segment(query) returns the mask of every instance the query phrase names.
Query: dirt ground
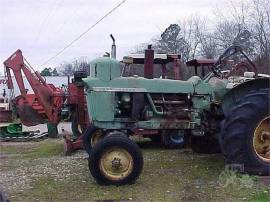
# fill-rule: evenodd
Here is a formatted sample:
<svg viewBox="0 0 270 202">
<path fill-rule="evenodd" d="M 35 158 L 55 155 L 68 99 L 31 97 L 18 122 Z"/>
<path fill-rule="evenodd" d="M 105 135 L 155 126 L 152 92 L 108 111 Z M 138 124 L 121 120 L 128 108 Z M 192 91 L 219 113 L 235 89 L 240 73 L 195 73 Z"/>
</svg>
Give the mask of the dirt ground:
<svg viewBox="0 0 270 202">
<path fill-rule="evenodd" d="M 48 139 L 38 142 L 0 142 L 0 159 L 1 163 L 0 170 L 0 186 L 8 196 L 11 201 L 101 201 L 105 202 L 116 201 L 266 201 L 270 201 L 270 181 L 269 177 L 264 177 L 241 175 L 235 173 L 224 169 L 224 162 L 221 154 L 215 155 L 202 155 L 196 154 L 187 149 L 181 150 L 167 150 L 155 145 L 150 142 L 143 142 L 139 144 L 143 151 L 145 164 L 142 174 L 136 183 L 132 185 L 122 186 L 99 186 L 89 174 L 87 162 L 87 154 L 83 151 L 78 151 L 70 156 L 63 156 L 63 150 L 62 139 Z"/>
</svg>

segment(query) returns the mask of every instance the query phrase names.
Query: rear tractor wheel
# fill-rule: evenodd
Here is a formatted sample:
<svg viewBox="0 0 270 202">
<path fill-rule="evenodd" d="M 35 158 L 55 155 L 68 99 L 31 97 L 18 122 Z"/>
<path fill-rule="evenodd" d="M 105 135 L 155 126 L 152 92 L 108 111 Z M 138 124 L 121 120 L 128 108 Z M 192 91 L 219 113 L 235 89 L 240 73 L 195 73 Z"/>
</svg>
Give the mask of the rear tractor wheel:
<svg viewBox="0 0 270 202">
<path fill-rule="evenodd" d="M 163 145 L 167 148 L 172 149 L 182 149 L 184 147 L 185 143 L 185 136 L 183 131 L 179 130 L 163 130 L 161 136 L 161 141 Z"/>
<path fill-rule="evenodd" d="M 246 173 L 262 175 L 270 175 L 270 100 L 270 89 L 262 89 L 258 91 L 248 94 L 241 99 L 226 118 L 222 125 L 222 132 L 220 138 L 220 140 L 222 151 L 225 156 L 226 163 L 233 168 L 235 167 Z"/>
<path fill-rule="evenodd" d="M 97 143 L 93 148 L 91 153 L 89 157 L 89 169 L 92 175 L 99 184 L 106 185 L 119 185 L 130 184 L 134 183 L 139 176 L 142 170 L 143 166 L 143 158 L 139 146 L 127 137 L 118 135 L 111 135 L 104 138 Z"/>
</svg>

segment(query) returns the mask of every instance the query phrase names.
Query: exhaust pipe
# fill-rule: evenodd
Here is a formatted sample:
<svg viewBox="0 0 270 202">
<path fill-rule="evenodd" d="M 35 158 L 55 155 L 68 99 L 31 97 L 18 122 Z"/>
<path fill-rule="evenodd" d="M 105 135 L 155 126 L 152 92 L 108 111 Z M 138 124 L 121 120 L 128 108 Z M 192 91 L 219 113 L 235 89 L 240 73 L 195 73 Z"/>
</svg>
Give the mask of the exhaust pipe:
<svg viewBox="0 0 270 202">
<path fill-rule="evenodd" d="M 152 45 L 148 45 L 148 47 L 145 51 L 144 68 L 144 77 L 149 79 L 153 79 L 154 77 L 154 50 L 152 49 Z"/>
<path fill-rule="evenodd" d="M 111 50 L 111 58 L 116 59 L 116 50 L 115 39 L 111 33 L 110 36 L 113 42 Z"/>
</svg>

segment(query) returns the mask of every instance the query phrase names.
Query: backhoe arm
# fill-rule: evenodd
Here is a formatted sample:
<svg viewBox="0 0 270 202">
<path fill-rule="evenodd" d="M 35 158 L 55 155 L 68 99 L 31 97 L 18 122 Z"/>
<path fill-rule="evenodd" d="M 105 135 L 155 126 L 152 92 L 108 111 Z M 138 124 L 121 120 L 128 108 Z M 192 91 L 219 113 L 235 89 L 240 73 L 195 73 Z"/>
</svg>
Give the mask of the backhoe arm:
<svg viewBox="0 0 270 202">
<path fill-rule="evenodd" d="M 47 120 L 53 123 L 58 123 L 60 119 L 60 113 L 63 102 L 64 96 L 64 92 L 60 89 L 51 84 L 47 84 L 40 74 L 36 71 L 32 72 L 29 66 L 25 65 L 25 60 L 22 54 L 21 50 L 18 50 L 4 62 L 5 71 L 7 79 L 8 86 L 9 90 L 14 88 L 13 84 L 10 70 L 12 70 L 20 91 L 21 95 L 15 98 L 16 103 L 20 117 L 23 123 L 28 126 L 32 125 L 36 125 Z M 34 94 L 27 94 L 27 90 L 24 84 L 22 73 L 24 74 L 26 78 L 34 92 Z"/>
</svg>

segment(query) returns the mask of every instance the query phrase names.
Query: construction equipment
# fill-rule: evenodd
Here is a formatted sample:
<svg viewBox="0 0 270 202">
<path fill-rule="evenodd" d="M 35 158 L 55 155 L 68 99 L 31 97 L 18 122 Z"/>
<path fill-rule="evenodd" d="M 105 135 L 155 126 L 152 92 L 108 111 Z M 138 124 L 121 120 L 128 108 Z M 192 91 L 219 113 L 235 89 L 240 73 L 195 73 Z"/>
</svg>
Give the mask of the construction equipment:
<svg viewBox="0 0 270 202">
<path fill-rule="evenodd" d="M 145 71 L 150 74 L 145 78 L 137 76 L 123 77 L 121 64 L 116 60 L 106 57 L 96 59 L 91 62 L 90 76 L 83 79 L 86 85 L 88 113 L 92 124 L 86 131 L 84 137 L 84 146 L 89 155 L 89 170 L 98 183 L 120 185 L 134 182 L 140 175 L 143 165 L 143 157 L 137 145 L 127 137 L 137 133 L 159 135 L 166 140 L 172 135 L 179 134 L 186 136 L 193 150 L 200 153 L 214 153 L 222 151 L 227 163 L 233 167 L 240 167 L 244 172 L 263 175 L 270 175 L 270 145 L 269 82 L 269 78 L 258 77 L 255 65 L 249 59 L 239 46 L 233 45 L 211 66 L 209 73 L 203 78 L 194 75 L 186 81 L 157 78 L 153 78 L 154 59 L 154 51 L 149 47 L 146 54 L 150 59 L 145 65 Z M 236 66 L 229 66 L 227 62 L 231 56 L 237 56 L 244 61 L 253 72 L 247 72 L 243 71 L 243 75 L 233 75 Z M 241 67 L 246 68 L 248 66 L 239 64 L 237 68 L 238 74 Z M 92 148 L 92 141 L 96 143 Z"/>
<path fill-rule="evenodd" d="M 43 123 L 48 123 L 56 125 L 62 120 L 63 120 L 71 116 L 73 133 L 75 139 L 80 136 L 89 123 L 88 116 L 86 109 L 86 103 L 84 93 L 84 86 L 82 81 L 82 77 L 87 77 L 86 72 L 82 71 L 75 72 L 74 75 L 73 82 L 68 81 L 68 86 L 66 91 L 54 86 L 53 84 L 48 84 L 42 76 L 36 71 L 35 71 L 23 56 L 21 50 L 18 50 L 8 58 L 4 63 L 5 71 L 5 75 L 7 79 L 7 85 L 9 90 L 14 90 L 14 87 L 11 74 L 11 70 L 12 70 L 21 94 L 13 99 L 12 111 L 17 113 L 21 122 L 21 123 L 27 126 L 32 126 Z M 70 154 L 71 150 L 80 149 L 82 144 L 73 144 L 73 140 L 70 136 L 66 135 L 65 148 L 68 150 L 64 151 Z M 26 89 L 23 78 L 23 74 L 33 90 L 33 94 L 28 93 L 28 89 Z M 77 142 L 81 142 L 79 138 Z"/>
</svg>

